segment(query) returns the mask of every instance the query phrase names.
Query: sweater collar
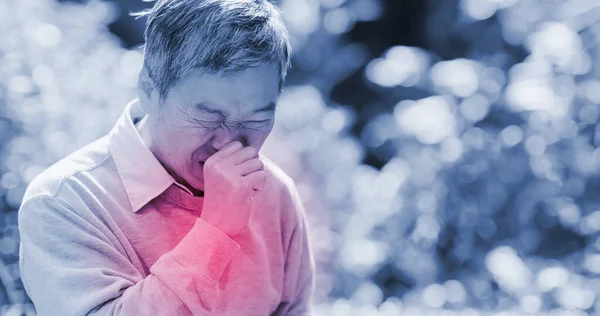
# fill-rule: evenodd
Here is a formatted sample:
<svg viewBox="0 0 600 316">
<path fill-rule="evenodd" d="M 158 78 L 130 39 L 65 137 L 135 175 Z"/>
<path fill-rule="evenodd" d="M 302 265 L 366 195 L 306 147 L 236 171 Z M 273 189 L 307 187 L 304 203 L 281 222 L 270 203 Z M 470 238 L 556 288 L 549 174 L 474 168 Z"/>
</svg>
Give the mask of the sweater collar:
<svg viewBox="0 0 600 316">
<path fill-rule="evenodd" d="M 136 212 L 153 199 L 159 195 L 172 185 L 175 184 L 185 190 L 188 194 L 193 195 L 188 189 L 176 182 L 146 146 L 140 136 L 135 125 L 145 114 L 139 103 L 139 99 L 133 99 L 125 108 L 123 113 L 110 133 L 110 151 L 118 173 L 122 182 L 128 197 L 132 210 Z"/>
</svg>

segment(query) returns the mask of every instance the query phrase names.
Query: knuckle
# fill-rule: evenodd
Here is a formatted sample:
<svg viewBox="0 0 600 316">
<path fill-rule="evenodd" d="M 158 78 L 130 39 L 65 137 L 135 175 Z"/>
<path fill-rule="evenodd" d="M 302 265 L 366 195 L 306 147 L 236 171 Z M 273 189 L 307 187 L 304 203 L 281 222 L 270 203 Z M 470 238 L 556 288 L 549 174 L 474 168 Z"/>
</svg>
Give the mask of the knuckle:
<svg viewBox="0 0 600 316">
<path fill-rule="evenodd" d="M 212 166 L 213 170 L 219 173 L 222 173 L 224 168 L 222 163 L 220 162 L 216 162 L 212 164 Z"/>
<path fill-rule="evenodd" d="M 205 160 L 205 167 L 206 165 L 210 166 L 214 165 L 214 164 L 219 161 L 218 160 L 216 156 L 214 155 L 211 156 Z"/>
</svg>

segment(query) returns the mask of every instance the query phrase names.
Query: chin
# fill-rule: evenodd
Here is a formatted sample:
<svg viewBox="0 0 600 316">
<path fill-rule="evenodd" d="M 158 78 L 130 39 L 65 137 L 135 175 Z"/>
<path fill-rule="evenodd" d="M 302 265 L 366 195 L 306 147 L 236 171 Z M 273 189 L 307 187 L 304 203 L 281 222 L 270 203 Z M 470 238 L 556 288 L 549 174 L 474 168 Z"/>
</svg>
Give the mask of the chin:
<svg viewBox="0 0 600 316">
<path fill-rule="evenodd" d="M 204 191 L 204 184 L 203 177 L 200 175 L 196 174 L 192 176 L 192 177 L 188 182 L 189 186 L 190 186 L 197 190 L 201 190 Z"/>
<path fill-rule="evenodd" d="M 193 178 L 195 179 L 186 179 L 186 187 L 192 191 L 204 191 L 204 186 L 202 182 L 197 180 L 197 178 Z"/>
<path fill-rule="evenodd" d="M 192 181 L 188 181 L 188 184 L 192 187 L 199 190 L 203 190 L 204 186 L 203 180 L 202 179 L 198 177 L 194 177 L 194 178 L 190 180 Z"/>
</svg>

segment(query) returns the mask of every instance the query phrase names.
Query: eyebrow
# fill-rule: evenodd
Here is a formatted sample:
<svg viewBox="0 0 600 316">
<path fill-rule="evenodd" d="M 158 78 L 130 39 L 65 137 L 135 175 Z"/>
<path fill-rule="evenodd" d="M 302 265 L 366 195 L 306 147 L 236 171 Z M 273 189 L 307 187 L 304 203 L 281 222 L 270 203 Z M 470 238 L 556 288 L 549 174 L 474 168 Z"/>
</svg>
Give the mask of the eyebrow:
<svg viewBox="0 0 600 316">
<path fill-rule="evenodd" d="M 210 113 L 219 114 L 222 116 L 227 116 L 221 110 L 213 108 L 209 103 L 201 102 L 194 105 L 196 109 Z M 269 112 L 275 110 L 276 106 L 274 102 L 270 102 L 269 104 L 262 108 L 254 110 L 249 114 L 252 115 L 261 112 Z"/>
</svg>

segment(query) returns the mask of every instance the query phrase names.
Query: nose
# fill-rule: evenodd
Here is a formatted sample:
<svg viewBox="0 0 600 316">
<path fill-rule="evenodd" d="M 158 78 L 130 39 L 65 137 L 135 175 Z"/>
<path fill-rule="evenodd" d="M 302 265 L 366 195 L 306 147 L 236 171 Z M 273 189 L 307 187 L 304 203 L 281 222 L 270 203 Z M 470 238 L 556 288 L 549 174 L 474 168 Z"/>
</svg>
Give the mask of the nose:
<svg viewBox="0 0 600 316">
<path fill-rule="evenodd" d="M 241 142 L 244 147 L 248 146 L 248 141 L 247 137 L 240 132 L 239 129 L 233 129 L 225 126 L 221 126 L 223 127 L 218 128 L 215 133 L 212 140 L 211 144 L 215 151 L 219 151 L 228 144 L 236 140 Z"/>
</svg>

